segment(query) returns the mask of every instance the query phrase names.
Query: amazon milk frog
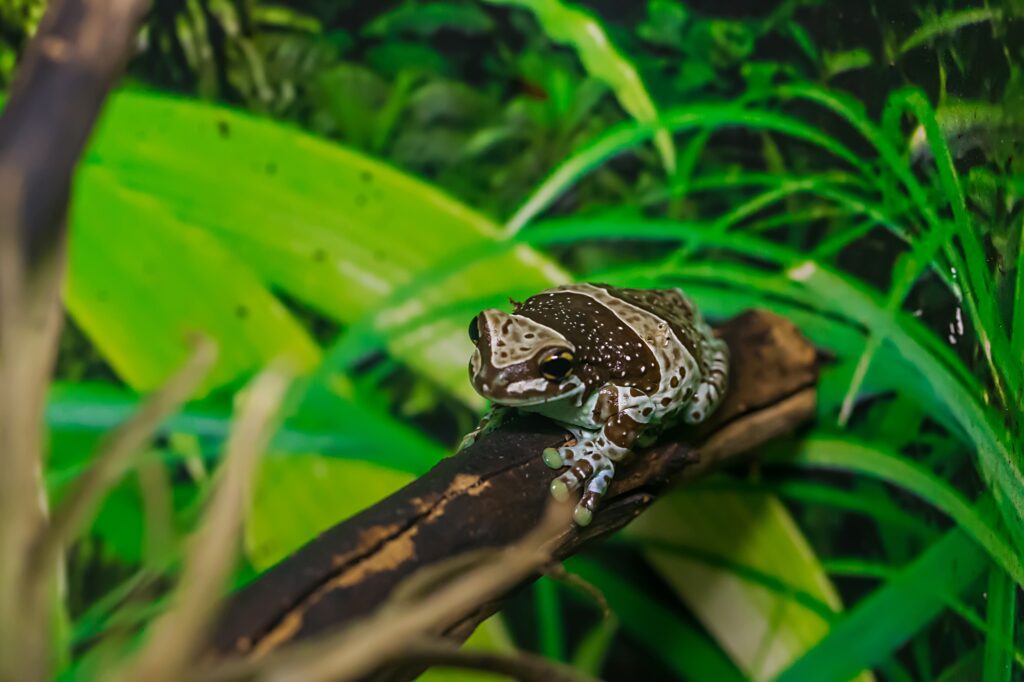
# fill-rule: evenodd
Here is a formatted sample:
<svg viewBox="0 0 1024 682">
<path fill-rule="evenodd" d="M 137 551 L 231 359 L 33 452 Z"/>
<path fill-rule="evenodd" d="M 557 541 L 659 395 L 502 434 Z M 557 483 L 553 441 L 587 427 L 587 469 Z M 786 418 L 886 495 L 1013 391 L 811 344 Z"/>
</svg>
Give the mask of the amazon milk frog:
<svg viewBox="0 0 1024 682">
<path fill-rule="evenodd" d="M 539 413 L 564 426 L 575 437 L 575 444 L 543 451 L 544 462 L 553 469 L 570 467 L 553 480 L 550 489 L 556 499 L 566 500 L 574 489 L 584 488 L 573 515 L 578 525 L 587 525 L 614 474 L 616 464 L 636 445 L 649 444 L 663 428 L 680 420 L 698 424 L 717 408 L 725 392 L 728 376 L 728 348 L 715 335 L 686 296 L 679 289 L 628 289 L 599 284 L 571 284 L 547 290 L 515 304 L 511 315 L 495 308 L 482 311 L 470 322 L 469 335 L 475 347 L 469 366 L 473 388 L 493 404 L 476 429 L 465 437 L 462 447 L 468 446 L 481 433 L 495 427 L 513 409 Z"/>
</svg>

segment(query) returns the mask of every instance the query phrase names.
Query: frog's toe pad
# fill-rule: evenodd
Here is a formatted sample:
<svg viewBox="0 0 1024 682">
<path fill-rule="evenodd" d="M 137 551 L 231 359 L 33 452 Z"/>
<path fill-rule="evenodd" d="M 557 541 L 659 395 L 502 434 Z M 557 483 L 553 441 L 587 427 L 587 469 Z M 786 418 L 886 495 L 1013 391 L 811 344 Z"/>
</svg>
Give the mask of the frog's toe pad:
<svg viewBox="0 0 1024 682">
<path fill-rule="evenodd" d="M 573 514 L 573 518 L 576 524 L 582 527 L 584 527 L 590 524 L 593 518 L 593 511 L 589 508 L 581 501 L 575 508 Z"/>
<path fill-rule="evenodd" d="M 558 450 L 552 447 L 548 447 L 543 450 L 542 455 L 542 459 L 547 466 L 553 469 L 559 469 L 565 464 L 562 457 Z"/>
<path fill-rule="evenodd" d="M 556 478 L 550 485 L 550 491 L 553 498 L 560 502 L 566 502 L 569 498 L 571 490 L 568 484 L 560 478 Z"/>
</svg>

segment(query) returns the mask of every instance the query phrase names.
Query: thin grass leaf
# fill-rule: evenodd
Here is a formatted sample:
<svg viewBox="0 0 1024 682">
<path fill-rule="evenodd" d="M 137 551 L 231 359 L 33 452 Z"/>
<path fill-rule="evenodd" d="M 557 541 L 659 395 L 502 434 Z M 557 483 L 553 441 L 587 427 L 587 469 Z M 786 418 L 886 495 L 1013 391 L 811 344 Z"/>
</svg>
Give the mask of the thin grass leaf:
<svg viewBox="0 0 1024 682">
<path fill-rule="evenodd" d="M 881 446 L 840 437 L 814 436 L 801 442 L 792 456 L 781 461 L 803 466 L 818 467 L 858 473 L 872 476 L 909 491 L 947 514 L 980 545 L 987 551 L 995 562 L 1006 570 L 1018 585 L 1024 586 L 1024 564 L 1012 546 L 1003 536 L 998 527 L 994 525 L 954 488 L 937 476 L 903 457 L 887 451 Z"/>
<path fill-rule="evenodd" d="M 987 622 L 979 616 L 975 609 L 962 599 L 951 595 L 946 595 L 945 600 L 947 607 L 978 632 L 986 637 L 986 643 L 999 650 L 1009 661 L 1024 667 L 1024 651 L 1018 649 L 1012 639 L 1007 639 L 1003 631 L 991 628 Z M 900 575 L 901 569 L 869 560 L 852 558 L 848 559 L 831 559 L 823 562 L 830 575 L 840 575 L 845 577 L 877 579 L 883 581 L 890 581 Z M 926 655 L 931 652 L 926 646 L 922 650 Z"/>
<path fill-rule="evenodd" d="M 468 652 L 487 652 L 495 654 L 514 655 L 518 650 L 506 625 L 502 613 L 492 616 L 476 627 L 461 648 Z M 416 678 L 418 682 L 491 682 L 495 677 L 490 674 L 466 670 L 444 669 L 435 667 L 425 671 Z"/>
<path fill-rule="evenodd" d="M 746 678 L 714 643 L 704 633 L 662 604 L 648 596 L 636 586 L 593 560 L 576 555 L 565 563 L 567 569 L 597 587 L 605 596 L 613 612 L 624 630 L 630 633 L 638 644 L 652 653 L 683 679 L 711 679 L 723 682 L 744 682 Z M 580 598 L 575 592 L 569 591 L 574 598 Z"/>
<path fill-rule="evenodd" d="M 663 112 L 662 121 L 674 134 L 691 130 L 713 130 L 734 126 L 780 133 L 811 144 L 844 161 L 864 175 L 870 175 L 870 167 L 848 148 L 827 135 L 797 119 L 771 111 L 747 109 L 735 104 L 716 104 L 682 107 Z M 628 151 L 650 138 L 655 129 L 649 126 L 619 124 L 589 142 L 560 163 L 532 193 L 506 224 L 507 233 L 514 234 L 546 209 L 569 188 L 606 161 Z"/>
<path fill-rule="evenodd" d="M 992 357 L 1010 357 L 994 307 L 995 300 L 985 265 L 984 250 L 967 214 L 962 193 L 946 144 L 927 99 L 920 91 L 912 88 L 898 91 L 888 99 L 881 130 L 866 117 L 861 106 L 850 99 L 810 84 L 783 85 L 779 90 L 781 98 L 805 99 L 817 103 L 843 118 L 876 148 L 883 162 L 882 173 L 868 175 L 888 202 L 895 191 L 889 178 L 894 178 L 903 186 L 932 233 L 932 242 L 941 246 L 952 268 L 952 278 L 944 278 L 956 296 L 965 300 L 972 324 L 981 338 L 982 349 L 998 384 L 1001 372 L 1007 372 L 1011 395 L 1018 395 L 1021 380 L 1019 363 L 1001 363 L 1010 367 L 997 367 Z M 961 258 L 951 242 L 938 238 L 942 233 L 941 221 L 924 189 L 911 172 L 904 156 L 883 131 L 895 129 L 899 118 L 908 108 L 929 131 L 927 137 L 938 162 L 940 180 L 954 214 L 957 234 L 965 251 L 966 261 Z M 967 297 L 956 279 L 965 274 L 967 279 Z"/>
<path fill-rule="evenodd" d="M 981 23 L 1000 20 L 1005 12 L 1001 8 L 984 7 L 964 10 L 949 11 L 936 15 L 922 25 L 906 38 L 899 48 L 901 55 L 915 48 L 932 42 L 938 37 L 953 33 L 969 26 Z"/>
<path fill-rule="evenodd" d="M 884 310 L 863 287 L 809 261 L 788 271 L 789 277 L 805 284 L 807 288 L 849 314 L 857 316 L 866 327 L 882 331 L 908 361 L 918 368 L 951 415 L 955 418 L 977 452 L 979 470 L 987 484 L 992 487 L 1002 516 L 1018 549 L 1024 539 L 1024 478 L 1001 429 L 994 423 L 992 412 L 977 401 L 981 389 L 965 390 L 948 368 L 957 365 L 955 361 L 942 362 L 950 354 L 935 345 L 934 336 L 917 328 L 918 322 L 906 315 Z"/>
<path fill-rule="evenodd" d="M 726 477 L 715 477 L 688 484 L 688 490 L 724 490 L 741 494 L 747 493 L 758 494 L 769 493 L 804 504 L 830 507 L 857 514 L 873 519 L 880 525 L 892 526 L 931 540 L 937 539 L 938 531 L 924 521 L 902 509 L 886 496 L 867 495 L 859 491 L 847 491 L 822 483 L 794 480 L 785 480 L 771 483 Z"/>
<path fill-rule="evenodd" d="M 522 7 L 532 11 L 547 36 L 555 42 L 567 45 L 575 51 L 588 74 L 608 85 L 625 111 L 640 123 L 655 126 L 654 139 L 667 174 L 671 177 L 676 173 L 676 155 L 671 135 L 659 121 L 658 111 L 634 66 L 619 50 L 609 38 L 599 20 L 581 7 L 558 0 L 484 0 L 490 4 Z"/>
<path fill-rule="evenodd" d="M 1016 262 L 1013 316 L 1011 331 L 1011 347 L 1016 348 L 1024 347 L 1024 239 L 1020 239 Z"/>
<path fill-rule="evenodd" d="M 961 529 L 953 529 L 909 566 L 851 609 L 842 621 L 834 624 L 826 637 L 775 678 L 775 682 L 816 682 L 820 680 L 845 680 L 877 665 L 886 659 L 908 639 L 924 627 L 943 610 L 948 599 L 959 596 L 981 576 L 987 563 L 984 552 Z"/>
<path fill-rule="evenodd" d="M 901 90 L 893 94 L 887 103 L 887 113 L 890 117 L 905 109 L 911 111 L 924 128 L 941 184 L 955 219 L 954 224 L 964 256 L 960 259 L 947 236 L 947 230 L 941 229 L 942 221 L 933 220 L 932 231 L 919 255 L 920 262 L 929 262 L 936 249 L 942 246 L 957 270 L 954 275 L 963 277 L 967 285 L 964 298 L 983 353 L 991 369 L 993 378 L 998 389 L 1005 378 L 1010 395 L 1017 395 L 1023 381 L 1020 363 L 996 363 L 995 358 L 1010 358 L 1010 350 L 996 305 L 996 299 L 984 247 L 967 211 L 965 197 L 946 141 L 934 112 L 923 93 L 917 90 Z M 920 272 L 925 265 L 919 264 L 915 271 Z"/>
<path fill-rule="evenodd" d="M 366 461 L 411 474 L 422 474 L 445 454 L 444 448 L 408 425 L 363 403 L 358 395 L 350 399 L 340 398 L 331 402 L 334 425 L 327 427 L 294 421 L 286 422 L 275 434 L 267 459 L 314 453 L 324 457 Z M 51 388 L 45 414 L 46 423 L 52 436 L 83 435 L 100 436 L 121 423 L 136 411 L 141 401 L 138 395 L 106 385 L 58 383 Z M 195 436 L 211 449 L 216 449 L 227 438 L 231 424 L 230 410 L 223 405 L 200 402 L 186 405 L 181 411 L 167 419 L 158 431 L 158 435 L 181 434 Z M 48 487 L 61 486 L 79 476 L 90 463 L 85 452 L 76 457 L 61 452 L 60 459 L 48 463 L 46 478 Z M 344 424 L 360 424 L 357 430 L 345 428 Z M 161 451 L 159 456 L 165 460 L 173 456 Z"/>
<path fill-rule="evenodd" d="M 1017 588 L 1007 573 L 994 565 L 990 570 L 987 595 L 987 628 L 991 634 L 986 640 L 984 651 L 982 682 L 1009 682 L 1012 678 L 1014 658 L 1012 648 L 1015 637 L 1015 624 L 1017 616 Z M 1010 643 L 1011 651 L 1007 650 L 1006 643 Z"/>
<path fill-rule="evenodd" d="M 557 583 L 543 576 L 533 586 L 537 627 L 539 631 L 540 651 L 547 658 L 560 661 L 566 661 L 566 651 L 563 630 L 563 622 Z"/>
<path fill-rule="evenodd" d="M 603 619 L 586 632 L 577 647 L 571 661 L 574 668 L 584 673 L 595 677 L 600 676 L 602 669 L 619 630 L 618 620 L 613 614 Z"/>
</svg>

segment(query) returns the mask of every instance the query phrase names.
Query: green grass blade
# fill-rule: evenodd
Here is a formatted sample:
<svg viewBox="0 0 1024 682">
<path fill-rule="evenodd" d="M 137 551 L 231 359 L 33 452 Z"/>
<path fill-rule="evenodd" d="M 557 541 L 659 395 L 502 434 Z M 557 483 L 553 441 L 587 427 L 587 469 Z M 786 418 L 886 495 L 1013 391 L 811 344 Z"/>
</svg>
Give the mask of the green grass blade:
<svg viewBox="0 0 1024 682">
<path fill-rule="evenodd" d="M 675 134 L 691 130 L 715 130 L 728 127 L 742 127 L 754 130 L 775 132 L 807 142 L 844 161 L 863 175 L 871 175 L 870 166 L 851 150 L 819 130 L 795 118 L 767 110 L 746 109 L 736 104 L 703 104 L 671 109 L 663 113 L 661 121 Z M 650 138 L 656 129 L 650 126 L 620 124 L 589 142 L 560 163 L 532 193 L 505 225 L 508 232 L 514 234 L 546 209 L 570 187 L 604 162 L 635 147 Z"/>
<path fill-rule="evenodd" d="M 583 637 L 572 658 L 572 666 L 585 674 L 599 677 L 604 664 L 619 629 L 618 620 L 613 615 L 609 615 L 591 628 Z"/>
<path fill-rule="evenodd" d="M 1019 243 L 1016 264 L 1013 313 L 1013 318 L 1011 330 L 1011 346 L 1015 348 L 1024 348 L 1024 238 Z"/>
<path fill-rule="evenodd" d="M 718 477 L 688 484 L 688 490 L 723 490 L 737 493 L 770 494 L 807 505 L 824 506 L 862 515 L 873 519 L 880 525 L 894 526 L 918 536 L 934 540 L 938 537 L 936 529 L 914 515 L 907 512 L 883 495 L 867 495 L 860 491 L 847 491 L 822 483 L 794 480 L 789 480 L 767 483 L 727 477 Z"/>
<path fill-rule="evenodd" d="M 800 442 L 798 449 L 783 461 L 803 466 L 826 468 L 868 475 L 912 492 L 948 515 L 981 546 L 989 553 L 994 561 L 1006 570 L 1019 585 L 1024 586 L 1024 563 L 999 530 L 953 487 L 922 467 L 877 445 L 859 442 L 849 438 L 822 436 L 815 436 Z"/>
<path fill-rule="evenodd" d="M 947 598 L 960 595 L 981 576 L 987 564 L 984 552 L 961 529 L 953 529 L 909 566 L 851 609 L 842 621 L 834 625 L 827 636 L 803 656 L 775 678 L 775 682 L 816 682 L 820 680 L 845 680 L 879 664 L 942 611 Z"/>
<path fill-rule="evenodd" d="M 604 595 L 623 629 L 634 637 L 635 641 L 660 659 L 682 679 L 707 679 L 719 682 L 745 682 L 746 678 L 714 643 L 705 634 L 633 584 L 592 559 L 576 556 L 566 562 L 567 569 L 597 587 Z"/>
<path fill-rule="evenodd" d="M 536 616 L 536 622 L 539 630 L 540 650 L 545 657 L 553 660 L 562 661 L 566 660 L 564 635 L 558 584 L 543 575 L 533 586 Z"/>
<path fill-rule="evenodd" d="M 941 36 L 953 33 L 965 27 L 980 23 L 998 20 L 1003 16 L 1003 10 L 989 7 L 944 12 L 934 16 L 922 25 L 906 38 L 899 48 L 901 54 L 920 46 L 931 42 Z"/>
<path fill-rule="evenodd" d="M 995 358 L 1011 358 L 1011 353 L 996 304 L 996 299 L 984 246 L 966 207 L 966 202 L 945 136 L 925 95 L 915 88 L 894 92 L 887 104 L 887 114 L 892 117 L 905 109 L 913 113 L 924 129 L 944 193 L 954 215 L 954 224 L 964 257 L 959 259 L 942 225 L 945 221 L 932 218 L 932 230 L 922 244 L 916 265 L 907 276 L 910 281 L 903 286 L 908 290 L 915 279 L 914 272 L 920 273 L 940 246 L 944 248 L 966 283 L 964 300 L 982 351 L 989 365 L 998 390 L 1005 377 L 1010 396 L 1018 396 L 1022 380 L 1022 370 L 1018 362 L 997 363 Z"/>
<path fill-rule="evenodd" d="M 358 396 L 353 400 L 341 398 L 331 402 L 333 425 L 326 427 L 288 421 L 276 432 L 269 457 L 316 453 L 326 457 L 369 461 L 409 474 L 421 474 L 447 453 L 443 448 L 409 426 L 377 410 Z M 137 395 L 105 385 L 58 383 L 51 387 L 44 417 L 51 437 L 58 438 L 70 435 L 87 435 L 97 438 L 121 423 L 137 410 L 140 401 Z M 192 403 L 168 419 L 161 429 L 161 434 L 185 434 L 197 437 L 214 449 L 226 438 L 230 422 L 230 408 L 221 404 Z M 46 474 L 48 485 L 59 485 L 76 476 L 87 464 L 87 449 L 78 453 L 61 452 L 59 458 L 49 461 Z M 359 429 L 346 428 L 351 424 L 359 424 Z"/>
<path fill-rule="evenodd" d="M 991 649 L 1000 651 L 1008 662 L 1024 666 L 1024 652 L 1017 648 L 1012 639 L 1007 638 L 1006 632 L 997 628 L 992 628 L 986 620 L 980 617 L 975 609 L 963 599 L 952 595 L 945 595 L 945 605 L 954 613 L 960 617 L 970 626 L 986 637 L 986 643 Z M 845 577 L 864 578 L 883 580 L 891 580 L 899 575 L 901 569 L 863 559 L 834 559 L 823 562 L 830 575 L 841 575 Z M 930 652 L 926 644 L 921 651 L 926 654 Z M 983 596 L 988 596 L 987 591 Z"/>
<path fill-rule="evenodd" d="M 997 567 L 991 567 L 989 578 L 987 596 L 987 628 L 998 636 L 987 638 L 984 653 L 982 682 L 1008 682 L 1012 679 L 1013 653 L 1006 648 L 1006 642 L 1012 644 L 1015 640 L 1015 625 L 1017 614 L 1017 589 L 1006 572 Z"/>
<path fill-rule="evenodd" d="M 515 6 L 531 10 L 545 33 L 551 40 L 572 47 L 589 75 L 606 83 L 614 93 L 621 106 L 638 122 L 655 126 L 654 139 L 666 172 L 671 177 L 676 173 L 676 153 L 670 133 L 659 121 L 659 113 L 635 67 L 619 50 L 607 35 L 600 21 L 584 9 L 561 0 L 484 0 L 490 4 Z"/>
<path fill-rule="evenodd" d="M 907 315 L 885 310 L 866 289 L 812 262 L 808 261 L 788 271 L 789 278 L 804 283 L 807 289 L 853 317 L 858 317 L 865 327 L 882 332 L 907 360 L 920 371 L 935 393 L 969 439 L 977 454 L 979 470 L 987 484 L 992 487 L 1003 518 L 1018 549 L 1024 536 L 1024 476 L 1012 455 L 1004 434 L 995 421 L 991 410 L 978 402 L 980 388 L 961 385 L 949 368 L 959 364 L 954 360 L 942 361 L 950 356 L 949 349 L 936 344 L 932 335 L 919 329 L 919 322 Z"/>
</svg>

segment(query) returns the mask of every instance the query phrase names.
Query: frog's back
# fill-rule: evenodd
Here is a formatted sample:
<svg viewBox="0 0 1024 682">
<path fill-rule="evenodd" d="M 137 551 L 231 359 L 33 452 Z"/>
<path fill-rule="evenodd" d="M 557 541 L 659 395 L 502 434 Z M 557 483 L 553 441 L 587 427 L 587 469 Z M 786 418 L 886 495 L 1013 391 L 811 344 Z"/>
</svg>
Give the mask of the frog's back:
<svg viewBox="0 0 1024 682">
<path fill-rule="evenodd" d="M 619 288 L 604 284 L 595 284 L 624 302 L 642 309 L 668 324 L 673 334 L 696 361 L 701 364 L 702 347 L 699 329 L 701 325 L 695 306 L 679 289 L 651 289 Z"/>
</svg>

